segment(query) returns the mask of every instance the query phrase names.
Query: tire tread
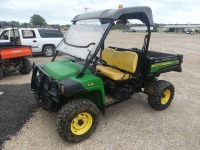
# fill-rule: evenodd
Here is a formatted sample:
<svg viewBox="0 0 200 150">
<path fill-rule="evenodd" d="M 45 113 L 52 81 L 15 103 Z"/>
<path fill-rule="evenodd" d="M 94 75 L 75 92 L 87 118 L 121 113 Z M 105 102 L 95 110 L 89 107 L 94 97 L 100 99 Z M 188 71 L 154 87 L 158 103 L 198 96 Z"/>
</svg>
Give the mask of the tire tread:
<svg viewBox="0 0 200 150">
<path fill-rule="evenodd" d="M 22 66 L 20 70 L 19 68 L 19 72 L 22 74 L 29 74 L 31 71 L 31 66 L 32 68 L 31 63 L 27 58 L 23 58 L 22 61 Z"/>
<path fill-rule="evenodd" d="M 76 99 L 69 102 L 65 105 L 62 108 L 59 112 L 57 116 L 57 123 L 59 135 L 66 141 L 74 143 L 76 143 L 86 139 L 93 133 L 96 128 L 98 124 L 99 118 L 99 110 L 95 104 L 91 101 L 86 99 Z M 75 114 L 79 113 L 84 110 L 89 110 L 95 114 L 96 117 L 94 122 L 93 120 L 93 124 L 89 131 L 84 134 L 80 136 L 77 136 L 72 133 L 68 130 L 66 129 L 66 125 L 67 123 L 71 123 L 71 121 Z"/>
<path fill-rule="evenodd" d="M 174 88 L 173 84 L 167 81 L 163 80 L 159 80 L 155 85 L 154 90 L 154 92 L 152 96 L 148 96 L 148 102 L 152 108 L 153 108 L 157 110 L 163 110 L 167 108 L 168 108 L 172 101 L 174 96 Z M 161 104 L 161 98 L 163 94 L 166 89 L 169 89 L 171 92 L 170 100 L 165 104 Z"/>
</svg>

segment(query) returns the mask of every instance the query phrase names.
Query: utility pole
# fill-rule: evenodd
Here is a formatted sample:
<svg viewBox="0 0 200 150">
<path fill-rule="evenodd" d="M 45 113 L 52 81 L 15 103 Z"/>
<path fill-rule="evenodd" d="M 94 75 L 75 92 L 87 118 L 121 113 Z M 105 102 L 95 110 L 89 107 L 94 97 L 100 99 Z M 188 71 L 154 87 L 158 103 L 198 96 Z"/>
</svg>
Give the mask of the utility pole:
<svg viewBox="0 0 200 150">
<path fill-rule="evenodd" d="M 84 7 L 85 11 L 86 14 L 86 11 L 90 8 Z M 85 23 L 86 25 L 86 21 L 85 19 Z"/>
<path fill-rule="evenodd" d="M 85 11 L 86 14 L 86 11 L 90 8 L 84 7 Z"/>
</svg>

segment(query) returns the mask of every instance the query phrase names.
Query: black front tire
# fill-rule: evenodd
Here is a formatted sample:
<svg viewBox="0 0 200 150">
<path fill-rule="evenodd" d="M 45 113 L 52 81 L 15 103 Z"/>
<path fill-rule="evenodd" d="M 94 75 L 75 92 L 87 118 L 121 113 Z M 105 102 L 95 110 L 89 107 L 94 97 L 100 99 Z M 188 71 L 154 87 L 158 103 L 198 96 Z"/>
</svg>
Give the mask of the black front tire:
<svg viewBox="0 0 200 150">
<path fill-rule="evenodd" d="M 174 96 L 174 88 L 173 84 L 172 84 L 169 82 L 164 80 L 160 80 L 158 81 L 157 81 L 154 88 L 154 92 L 153 95 L 149 95 L 148 98 L 148 102 L 152 108 L 156 109 L 157 110 L 163 110 L 167 108 L 168 108 L 172 101 Z"/>
<path fill-rule="evenodd" d="M 3 71 L 2 67 L 0 65 L 0 79 L 4 78 L 3 77 L 4 72 Z"/>
<path fill-rule="evenodd" d="M 55 47 L 51 45 L 47 45 L 43 47 L 43 55 L 46 57 L 52 57 L 55 53 Z"/>
<path fill-rule="evenodd" d="M 75 143 L 82 141 L 86 139 L 90 136 L 92 135 L 92 134 L 95 130 L 98 124 L 99 120 L 99 110 L 95 104 L 89 100 L 85 99 L 77 99 L 69 102 L 65 105 L 62 107 L 57 116 L 57 123 L 59 135 L 66 141 L 70 142 Z"/>
<path fill-rule="evenodd" d="M 20 69 L 19 70 L 20 73 L 23 74 L 29 74 L 30 73 L 32 68 L 31 63 L 27 58 L 23 58 L 22 61 L 22 65 Z"/>
</svg>

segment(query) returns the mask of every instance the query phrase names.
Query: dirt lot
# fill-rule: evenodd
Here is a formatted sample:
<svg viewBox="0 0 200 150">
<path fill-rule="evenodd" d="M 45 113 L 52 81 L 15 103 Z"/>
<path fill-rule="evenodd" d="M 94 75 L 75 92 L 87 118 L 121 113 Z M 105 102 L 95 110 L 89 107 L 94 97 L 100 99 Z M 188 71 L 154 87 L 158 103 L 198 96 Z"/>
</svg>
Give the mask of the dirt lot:
<svg viewBox="0 0 200 150">
<path fill-rule="evenodd" d="M 5 142 L 3 149 L 7 150 L 16 149 L 14 150 L 35 149 L 45 150 L 48 149 L 93 149 L 97 150 L 106 149 L 110 150 L 123 149 L 167 149 L 200 149 L 200 103 L 199 99 L 200 95 L 200 44 L 200 35 L 172 34 L 167 34 L 153 33 L 150 45 L 150 49 L 152 50 L 170 53 L 177 53 L 184 54 L 183 72 L 179 73 L 173 72 L 161 75 L 159 79 L 164 79 L 169 81 L 174 84 L 176 92 L 174 100 L 169 108 L 163 111 L 158 111 L 151 109 L 147 102 L 147 96 L 143 94 L 136 94 L 132 96 L 130 100 L 114 106 L 107 109 L 105 118 L 102 116 L 96 131 L 89 139 L 77 144 L 73 144 L 65 142 L 58 136 L 56 129 L 56 114 L 47 112 L 41 109 L 37 110 L 34 115 L 23 127 L 16 136 L 13 136 L 10 140 Z M 143 39 L 144 35 L 141 33 L 124 33 L 117 31 L 112 31 L 109 36 L 106 45 L 110 45 L 124 47 L 142 47 Z M 30 75 L 23 76 L 18 74 L 6 76 L 2 81 L 1 79 L 0 84 L 19 84 L 30 83 Z M 35 57 L 30 60 L 39 63 L 47 62 L 51 59 L 42 57 Z"/>
</svg>

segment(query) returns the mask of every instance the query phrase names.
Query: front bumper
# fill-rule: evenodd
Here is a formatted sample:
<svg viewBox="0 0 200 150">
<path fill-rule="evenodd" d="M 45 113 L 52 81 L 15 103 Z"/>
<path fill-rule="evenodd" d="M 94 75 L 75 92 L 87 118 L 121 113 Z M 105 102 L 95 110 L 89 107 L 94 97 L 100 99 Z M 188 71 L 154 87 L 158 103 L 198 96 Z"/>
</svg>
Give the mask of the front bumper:
<svg viewBox="0 0 200 150">
<path fill-rule="evenodd" d="M 42 67 L 37 65 L 37 66 L 34 67 L 32 75 L 31 85 L 31 89 L 34 94 L 38 100 L 43 102 L 46 101 L 54 101 L 58 103 L 59 103 L 60 89 L 60 83 L 58 81 L 54 80 L 45 72 L 43 71 Z"/>
</svg>

